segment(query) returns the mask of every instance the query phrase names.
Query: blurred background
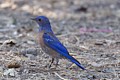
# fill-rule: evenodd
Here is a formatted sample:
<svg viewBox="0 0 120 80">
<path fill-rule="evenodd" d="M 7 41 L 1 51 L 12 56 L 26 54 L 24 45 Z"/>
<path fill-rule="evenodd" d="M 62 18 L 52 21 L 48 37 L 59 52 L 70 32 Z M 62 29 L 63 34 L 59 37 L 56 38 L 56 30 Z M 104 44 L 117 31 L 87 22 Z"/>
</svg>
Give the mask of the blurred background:
<svg viewBox="0 0 120 80">
<path fill-rule="evenodd" d="M 81 80 L 119 80 L 120 76 L 120 0 L 0 0 L 0 58 L 0 79 L 11 80 Z M 55 69 L 49 70 L 45 67 L 51 60 L 48 55 L 44 55 L 39 46 L 36 40 L 38 32 L 38 25 L 34 22 L 29 19 L 41 15 L 47 16 L 50 20 L 53 29 L 56 35 L 60 40 L 68 49 L 71 55 L 75 57 L 84 66 L 91 71 L 92 75 L 91 75 L 85 71 L 80 70 L 77 66 L 73 65 L 70 68 L 66 69 L 67 66 L 71 64 L 68 60 L 60 60 L 59 66 Z M 54 69 L 54 64 L 53 67 Z"/>
</svg>

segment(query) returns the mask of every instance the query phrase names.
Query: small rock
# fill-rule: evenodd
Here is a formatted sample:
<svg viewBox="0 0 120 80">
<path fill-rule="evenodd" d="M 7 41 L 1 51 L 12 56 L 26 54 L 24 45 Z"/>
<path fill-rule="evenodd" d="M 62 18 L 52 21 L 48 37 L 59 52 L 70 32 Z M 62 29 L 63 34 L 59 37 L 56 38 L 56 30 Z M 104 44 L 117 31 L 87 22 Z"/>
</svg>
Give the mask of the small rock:
<svg viewBox="0 0 120 80">
<path fill-rule="evenodd" d="M 91 62 L 91 65 L 95 67 L 99 67 L 103 65 L 101 64 L 99 64 L 95 62 Z"/>
<path fill-rule="evenodd" d="M 14 30 L 13 35 L 18 35 L 18 33 L 19 32 L 15 31 Z"/>
<path fill-rule="evenodd" d="M 91 80 L 96 79 L 96 76 L 94 75 L 87 75 L 87 78 Z"/>
<path fill-rule="evenodd" d="M 98 41 L 93 44 L 97 45 L 104 45 L 105 42 L 101 41 Z"/>
<path fill-rule="evenodd" d="M 29 5 L 25 5 L 21 8 L 24 10 L 29 10 L 30 8 L 30 6 Z"/>
<path fill-rule="evenodd" d="M 27 43 L 29 44 L 33 44 L 31 45 L 35 44 L 35 42 L 28 40 Z"/>
<path fill-rule="evenodd" d="M 16 44 L 15 40 L 10 39 L 12 40 L 7 40 L 2 44 L 11 45 L 9 46 L 14 46 Z"/>
<path fill-rule="evenodd" d="M 3 2 L 0 6 L 2 8 L 7 8 L 11 6 L 12 5 L 8 2 L 4 3 Z"/>
<path fill-rule="evenodd" d="M 82 6 L 74 10 L 76 12 L 82 12 L 86 13 L 88 11 L 87 7 Z"/>
<path fill-rule="evenodd" d="M 106 40 L 104 41 L 108 44 L 107 45 L 115 44 L 117 42 L 114 40 Z"/>
<path fill-rule="evenodd" d="M 15 61 L 10 62 L 7 66 L 9 68 L 20 68 L 21 65 L 17 62 Z"/>
<path fill-rule="evenodd" d="M 15 76 L 17 73 L 17 72 L 14 68 L 10 68 L 12 69 L 5 70 L 3 75 L 8 76 L 6 75 L 10 76 L 15 77 Z"/>
</svg>

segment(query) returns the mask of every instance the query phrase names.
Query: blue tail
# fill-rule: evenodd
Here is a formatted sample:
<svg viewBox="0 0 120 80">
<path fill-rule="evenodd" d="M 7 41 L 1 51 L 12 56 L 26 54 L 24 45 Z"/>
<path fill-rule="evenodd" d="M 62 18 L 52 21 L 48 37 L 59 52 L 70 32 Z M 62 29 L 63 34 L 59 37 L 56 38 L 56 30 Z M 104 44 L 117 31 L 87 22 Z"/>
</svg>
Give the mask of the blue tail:
<svg viewBox="0 0 120 80">
<path fill-rule="evenodd" d="M 70 61 L 74 63 L 83 70 L 86 70 L 75 58 L 69 55 L 69 56 L 66 57 L 70 60 Z"/>
</svg>

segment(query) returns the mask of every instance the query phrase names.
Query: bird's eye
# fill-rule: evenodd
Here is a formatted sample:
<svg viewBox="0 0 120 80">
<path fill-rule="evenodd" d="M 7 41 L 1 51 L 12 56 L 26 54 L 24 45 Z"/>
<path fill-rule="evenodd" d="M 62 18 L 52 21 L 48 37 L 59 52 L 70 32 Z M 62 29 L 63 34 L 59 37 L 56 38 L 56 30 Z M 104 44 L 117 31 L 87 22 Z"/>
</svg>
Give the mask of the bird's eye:
<svg viewBox="0 0 120 80">
<path fill-rule="evenodd" d="M 37 20 L 40 22 L 43 20 L 39 19 Z"/>
</svg>

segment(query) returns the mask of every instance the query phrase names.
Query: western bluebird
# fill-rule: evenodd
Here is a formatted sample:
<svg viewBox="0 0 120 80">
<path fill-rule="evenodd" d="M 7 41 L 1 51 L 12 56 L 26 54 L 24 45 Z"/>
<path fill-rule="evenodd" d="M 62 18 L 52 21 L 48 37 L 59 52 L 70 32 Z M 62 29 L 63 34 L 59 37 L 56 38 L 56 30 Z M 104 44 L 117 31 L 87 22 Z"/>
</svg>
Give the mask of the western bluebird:
<svg viewBox="0 0 120 80">
<path fill-rule="evenodd" d="M 56 61 L 56 66 L 58 64 L 59 60 L 60 59 L 65 58 L 74 63 L 83 70 L 86 70 L 75 58 L 71 56 L 66 48 L 58 39 L 53 32 L 51 28 L 51 26 L 48 18 L 44 16 L 38 16 L 38 17 L 31 19 L 34 20 L 38 23 L 39 27 L 39 44 L 40 44 L 43 51 L 48 54 L 52 57 L 52 60 L 49 67 L 51 67 L 52 62 L 53 64 L 54 58 Z"/>
</svg>

